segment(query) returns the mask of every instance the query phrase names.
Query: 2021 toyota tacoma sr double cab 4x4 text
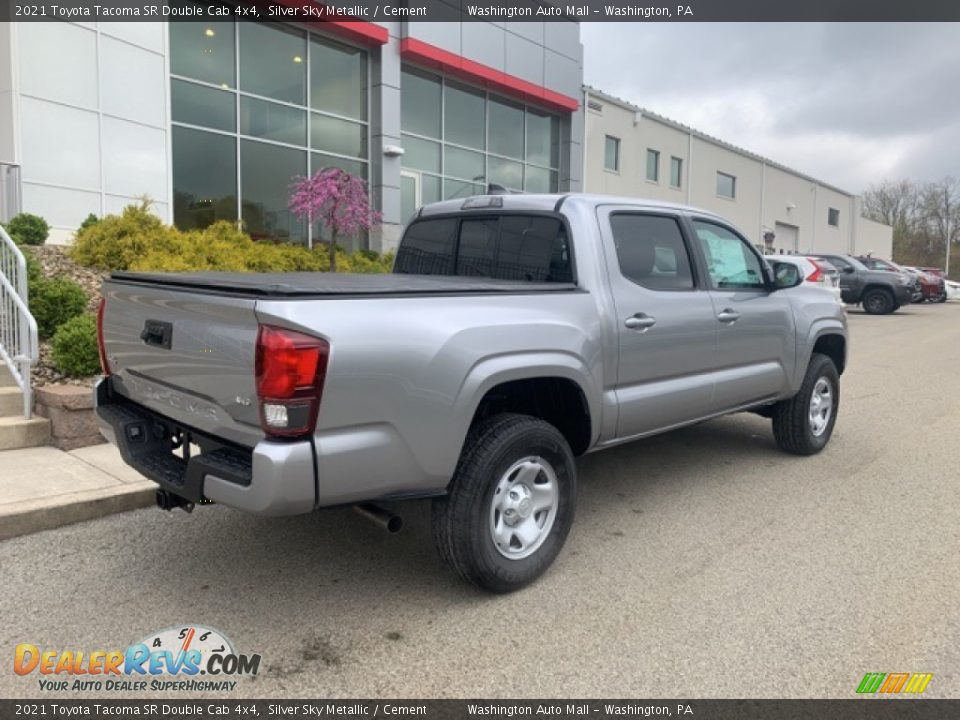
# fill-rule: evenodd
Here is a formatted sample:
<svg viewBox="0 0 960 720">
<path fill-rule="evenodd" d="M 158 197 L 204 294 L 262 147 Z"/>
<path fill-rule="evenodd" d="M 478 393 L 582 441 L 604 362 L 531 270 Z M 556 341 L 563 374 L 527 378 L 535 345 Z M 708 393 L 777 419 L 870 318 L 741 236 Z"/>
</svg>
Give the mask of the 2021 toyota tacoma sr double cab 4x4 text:
<svg viewBox="0 0 960 720">
<path fill-rule="evenodd" d="M 352 503 L 391 525 L 398 519 L 374 503 L 432 497 L 433 534 L 440 555 L 461 577 L 491 592 L 513 591 L 539 576 L 557 556 L 572 524 L 576 494 L 576 456 L 728 413 L 752 410 L 772 418 L 775 441 L 787 452 L 808 456 L 825 448 L 836 421 L 847 348 L 845 313 L 828 290 L 804 286 L 795 265 L 766 262 L 740 233 L 720 217 L 700 210 L 631 199 L 577 195 L 488 195 L 426 205 L 406 228 L 391 275 L 281 274 L 114 274 L 104 283 L 99 325 L 104 376 L 97 386 L 97 412 L 103 433 L 119 447 L 125 461 L 158 485 L 158 505 L 167 508 L 213 502 L 258 514 L 285 515 Z"/>
</svg>

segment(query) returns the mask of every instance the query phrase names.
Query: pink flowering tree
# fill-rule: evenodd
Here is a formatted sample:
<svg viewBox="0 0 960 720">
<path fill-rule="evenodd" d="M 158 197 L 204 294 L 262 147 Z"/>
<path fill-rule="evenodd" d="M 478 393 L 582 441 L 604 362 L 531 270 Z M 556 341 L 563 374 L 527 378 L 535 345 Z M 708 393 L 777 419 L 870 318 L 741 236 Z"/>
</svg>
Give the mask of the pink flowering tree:
<svg viewBox="0 0 960 720">
<path fill-rule="evenodd" d="M 327 227 L 330 233 L 330 272 L 336 272 L 336 243 L 340 237 L 353 235 L 362 230 L 369 230 L 380 223 L 381 214 L 370 207 L 367 183 L 362 179 L 336 167 L 328 167 L 317 171 L 312 177 L 296 177 L 292 184 L 288 208 L 299 218 L 311 223 L 318 221 Z"/>
</svg>

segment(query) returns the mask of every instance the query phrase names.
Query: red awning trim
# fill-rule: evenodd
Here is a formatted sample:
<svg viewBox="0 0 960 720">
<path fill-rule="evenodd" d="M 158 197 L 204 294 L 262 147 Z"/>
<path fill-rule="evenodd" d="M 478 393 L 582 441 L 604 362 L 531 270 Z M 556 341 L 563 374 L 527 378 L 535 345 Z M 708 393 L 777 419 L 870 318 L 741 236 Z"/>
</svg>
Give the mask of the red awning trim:
<svg viewBox="0 0 960 720">
<path fill-rule="evenodd" d="M 556 111 L 575 112 L 579 106 L 578 99 L 554 91 L 455 54 L 414 38 L 406 38 L 401 41 L 401 56 L 422 65 L 440 70 L 446 73 L 481 84 L 489 88 Z"/>
</svg>

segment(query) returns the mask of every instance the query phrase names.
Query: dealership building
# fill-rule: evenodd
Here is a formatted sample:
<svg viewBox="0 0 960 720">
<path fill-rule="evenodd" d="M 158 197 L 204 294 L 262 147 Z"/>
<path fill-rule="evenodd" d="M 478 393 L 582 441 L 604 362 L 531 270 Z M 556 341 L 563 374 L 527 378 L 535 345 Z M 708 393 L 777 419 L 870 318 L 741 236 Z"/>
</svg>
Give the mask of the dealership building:
<svg viewBox="0 0 960 720">
<path fill-rule="evenodd" d="M 863 218 L 861 197 L 593 88 L 585 88 L 586 122 L 584 190 L 590 192 L 650 198 L 704 208 L 725 217 L 738 226 L 759 248 L 771 253 L 841 253 L 868 254 L 889 259 L 892 254 L 892 228 Z"/>
<path fill-rule="evenodd" d="M 51 242 L 67 242 L 86 216 L 115 213 L 146 194 L 157 214 L 185 230 L 220 220 L 241 221 L 254 238 L 305 243 L 322 238 L 320 229 L 298 220 L 286 207 L 291 179 L 333 165 L 367 178 L 375 207 L 383 213 L 383 228 L 363 241 L 375 249 L 395 247 L 403 223 L 419 204 L 483 192 L 489 182 L 527 193 L 581 190 L 583 122 L 581 105 L 583 56 L 578 24 L 571 22 L 320 22 L 273 24 L 226 21 L 183 22 L 37 22 L 0 24 L 0 215 L 5 220 L 20 210 L 40 214 L 52 225 Z"/>
<path fill-rule="evenodd" d="M 325 237 L 321 227 L 300 221 L 286 207 L 291 179 L 334 165 L 367 179 L 374 207 L 382 212 L 384 226 L 353 244 L 379 250 L 395 247 L 404 224 L 420 204 L 484 192 L 490 183 L 525 192 L 585 191 L 680 202 L 712 210 L 734 221 L 754 242 L 774 252 L 869 252 L 887 259 L 891 254 L 891 228 L 862 219 L 859 197 L 582 84 L 583 55 L 578 22 L 341 22 L 335 20 L 277 24 L 206 20 L 173 22 L 0 22 L 0 221 L 22 210 L 43 216 L 52 226 L 51 242 L 68 242 L 86 216 L 114 213 L 148 195 L 158 216 L 182 229 L 201 228 L 217 220 L 240 221 L 255 239 L 310 244 Z"/>
</svg>

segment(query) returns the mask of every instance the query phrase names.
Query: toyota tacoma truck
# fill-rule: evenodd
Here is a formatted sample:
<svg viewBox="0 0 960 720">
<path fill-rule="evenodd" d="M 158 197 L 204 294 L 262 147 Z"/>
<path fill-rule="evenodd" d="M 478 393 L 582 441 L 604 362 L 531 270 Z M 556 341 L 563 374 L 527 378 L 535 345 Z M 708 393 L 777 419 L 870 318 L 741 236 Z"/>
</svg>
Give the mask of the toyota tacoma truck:
<svg viewBox="0 0 960 720">
<path fill-rule="evenodd" d="M 573 521 L 576 496 L 576 457 L 725 414 L 750 410 L 771 418 L 775 442 L 787 452 L 808 456 L 825 448 L 836 422 L 847 351 L 846 315 L 829 291 L 804 286 L 795 265 L 766 262 L 742 234 L 718 215 L 682 206 L 590 195 L 485 195 L 436 203 L 422 208 L 403 233 L 392 275 L 186 273 L 166 274 L 116 272 L 105 282 L 98 322 L 103 377 L 95 389 L 100 427 L 128 464 L 158 485 L 158 505 L 167 509 L 217 503 L 260 515 L 287 515 L 352 504 L 392 528 L 396 519 L 381 503 L 431 497 L 433 536 L 441 558 L 461 577 L 490 592 L 511 592 L 538 577 L 558 555 Z"/>
</svg>

